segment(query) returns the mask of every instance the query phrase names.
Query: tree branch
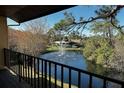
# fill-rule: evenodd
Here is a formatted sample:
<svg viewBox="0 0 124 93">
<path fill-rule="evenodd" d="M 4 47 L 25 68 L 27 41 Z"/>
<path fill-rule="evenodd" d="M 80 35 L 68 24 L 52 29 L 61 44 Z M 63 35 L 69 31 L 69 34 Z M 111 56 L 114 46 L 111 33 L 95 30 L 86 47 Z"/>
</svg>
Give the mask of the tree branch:
<svg viewBox="0 0 124 93">
<path fill-rule="evenodd" d="M 100 19 L 104 19 L 114 17 L 115 14 L 117 14 L 117 12 L 123 8 L 124 8 L 124 5 L 118 5 L 118 7 L 117 5 L 115 9 L 114 9 L 109 13 L 107 13 L 101 16 L 94 17 L 90 17 L 89 20 L 80 22 L 74 22 L 72 23 L 77 25 L 80 24 L 84 24 L 89 23 L 96 20 Z"/>
</svg>

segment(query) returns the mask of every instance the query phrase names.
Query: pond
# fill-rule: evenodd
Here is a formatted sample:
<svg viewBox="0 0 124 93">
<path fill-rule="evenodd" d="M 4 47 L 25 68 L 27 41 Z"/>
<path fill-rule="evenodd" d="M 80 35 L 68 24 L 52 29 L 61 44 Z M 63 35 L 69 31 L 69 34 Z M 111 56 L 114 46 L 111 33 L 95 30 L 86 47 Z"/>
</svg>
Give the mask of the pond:
<svg viewBox="0 0 124 93">
<path fill-rule="evenodd" d="M 53 61 L 63 64 L 70 66 L 71 66 L 81 69 L 91 72 L 96 73 L 102 75 L 112 77 L 110 76 L 115 75 L 115 73 L 112 73 L 105 68 L 100 65 L 93 64 L 92 62 L 87 62 L 84 57 L 82 53 L 83 52 L 77 51 L 64 51 L 63 53 L 60 51 L 56 51 L 58 52 L 52 52 L 44 54 L 40 56 L 42 58 Z M 81 74 L 81 87 L 88 87 L 89 81 L 88 83 L 89 77 L 87 74 Z M 103 81 L 103 80 L 93 77 L 93 87 L 102 87 Z M 72 83 L 73 85 L 77 85 L 78 83 L 78 73 L 76 71 L 72 71 Z M 69 81 L 68 75 L 69 71 L 69 70 L 65 68 L 64 71 L 64 82 L 68 83 Z M 60 80 L 61 80 L 61 70 L 60 66 L 57 66 L 57 79 Z M 53 65 L 51 69 L 52 71 L 52 77 L 54 77 L 54 71 L 55 67 Z M 113 87 L 111 83 L 108 83 L 108 87 Z"/>
</svg>

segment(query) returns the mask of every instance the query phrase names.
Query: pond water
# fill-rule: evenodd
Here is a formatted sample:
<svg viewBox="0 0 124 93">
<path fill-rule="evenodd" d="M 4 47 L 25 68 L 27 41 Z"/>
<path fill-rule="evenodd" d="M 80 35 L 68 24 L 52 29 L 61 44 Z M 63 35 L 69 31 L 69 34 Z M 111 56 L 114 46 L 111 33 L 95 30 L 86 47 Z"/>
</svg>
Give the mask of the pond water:
<svg viewBox="0 0 124 93">
<path fill-rule="evenodd" d="M 46 53 L 46 54 L 39 56 L 42 58 L 53 61 L 63 64 L 70 66 L 71 66 L 81 69 L 91 72 L 106 76 L 110 76 L 110 78 L 112 73 L 108 71 L 106 71 L 108 70 L 99 65 L 94 64 L 90 62 L 87 62 L 80 51 L 64 51 L 64 53 L 61 53 L 61 51 L 57 51 L 57 52 Z M 89 81 L 89 76 L 86 74 L 81 74 L 81 87 L 88 87 Z M 72 71 L 72 75 L 71 73 L 72 78 L 71 79 L 72 85 L 77 85 L 78 83 L 78 73 L 76 71 Z M 93 82 L 92 86 L 95 87 L 102 87 L 103 82 L 104 81 L 95 77 L 93 77 Z M 68 78 L 69 70 L 66 68 L 64 68 L 64 82 L 68 83 L 69 81 L 69 76 Z M 60 80 L 61 80 L 61 67 L 59 66 L 57 66 L 57 79 Z M 52 77 L 54 77 L 54 72 L 55 68 L 53 65 L 51 68 L 52 72 L 51 70 L 52 74 Z M 108 83 L 108 87 L 113 87 L 112 84 Z"/>
</svg>

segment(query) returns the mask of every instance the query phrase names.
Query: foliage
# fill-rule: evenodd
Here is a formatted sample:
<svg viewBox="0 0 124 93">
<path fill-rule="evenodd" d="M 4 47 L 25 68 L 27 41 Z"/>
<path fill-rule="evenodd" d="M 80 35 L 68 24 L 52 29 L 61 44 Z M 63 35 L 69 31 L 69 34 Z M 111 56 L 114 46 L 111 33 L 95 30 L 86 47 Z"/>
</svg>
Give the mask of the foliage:
<svg viewBox="0 0 124 93">
<path fill-rule="evenodd" d="M 85 41 L 83 51 L 84 56 L 89 60 L 93 60 L 92 61 L 94 60 L 95 62 L 95 54 L 94 56 L 95 52 L 94 50 L 96 50 L 95 44 L 98 43 L 94 41 L 96 40 L 91 39 L 87 39 L 89 40 Z"/>
<path fill-rule="evenodd" d="M 25 31 L 10 31 L 9 34 L 9 47 L 18 51 L 19 51 L 35 55 L 47 48 L 48 42 L 50 46 L 51 45 L 55 42 L 53 41 L 58 41 L 63 40 L 63 38 L 70 41 L 72 40 L 81 39 L 83 43 L 83 54 L 86 58 L 86 59 L 91 61 L 96 64 L 100 64 L 110 66 L 112 67 L 114 64 L 114 68 L 119 68 L 123 69 L 124 67 L 123 62 L 124 64 L 124 47 L 123 49 L 124 43 L 124 32 L 123 28 L 124 26 L 120 26 L 118 20 L 117 21 L 117 16 L 120 11 L 124 6 L 99 6 L 99 8 L 95 11 L 94 11 L 96 14 L 97 15 L 86 19 L 83 17 L 78 18 L 81 20 L 79 20 L 75 19 L 75 16 L 71 13 L 66 12 L 65 11 L 64 16 L 66 16 L 57 23 L 52 28 L 48 30 L 46 25 L 46 21 L 41 21 L 31 22 L 28 24 L 26 24 Z M 82 35 L 82 34 L 85 28 L 86 31 L 88 27 L 92 34 L 93 32 L 93 36 L 91 36 L 87 37 Z M 55 50 L 59 48 L 57 47 L 56 47 L 53 45 L 52 47 L 47 50 Z M 86 25 L 89 24 L 91 25 Z"/>
<path fill-rule="evenodd" d="M 50 39 L 49 38 L 50 42 L 49 40 L 50 44 L 54 43 L 54 41 L 59 41 L 64 40 L 68 41 L 69 39 L 71 42 L 71 39 L 81 39 L 81 36 L 79 32 L 74 30 L 73 28 L 72 31 L 67 31 L 71 29 L 68 29 L 73 27 L 74 26 L 70 24 L 74 24 L 73 23 L 75 20 L 74 15 L 73 17 L 72 13 L 65 12 L 64 15 L 65 17 L 58 22 L 59 23 L 54 24 L 53 28 L 51 28 L 48 32 L 48 36 Z"/>
<path fill-rule="evenodd" d="M 83 37 L 79 35 L 81 34 L 78 32 L 73 32 L 69 34 L 68 37 L 70 39 L 81 39 Z"/>
<path fill-rule="evenodd" d="M 92 16 L 87 19 L 83 18 L 85 17 L 80 17 L 80 20 L 75 19 L 74 15 L 71 13 L 66 12 L 64 15 L 65 15 L 65 18 L 61 20 L 59 21 L 61 22 L 56 23 L 53 28 L 55 33 L 54 32 L 54 40 L 60 40 L 62 39 L 59 37 L 63 37 L 61 31 L 63 31 L 69 35 L 65 36 L 70 39 L 81 39 L 83 43 L 83 54 L 86 58 L 86 59 L 91 61 L 96 64 L 100 64 L 105 65 L 109 67 L 111 66 L 111 68 L 113 64 L 123 64 L 124 60 L 123 54 L 124 55 L 123 49 L 124 43 L 123 44 L 124 39 L 124 35 L 123 32 L 124 32 L 123 28 L 124 26 L 121 26 L 118 21 L 117 18 L 117 16 L 120 11 L 124 6 L 100 6 L 94 11 L 96 14 L 97 15 L 92 17 Z M 91 33 L 93 33 L 93 36 L 85 37 L 82 36 L 83 31 L 87 29 L 90 30 Z M 119 66 L 121 65 L 115 65 L 114 68 L 118 68 L 117 67 L 122 69 L 124 68 Z M 61 39 L 59 39 L 55 38 L 55 37 L 59 36 L 57 37 Z M 88 24 L 90 25 L 87 25 Z"/>
<path fill-rule="evenodd" d="M 35 21 L 31 22 L 27 24 L 26 25 L 25 30 L 23 31 L 17 31 L 13 29 L 9 29 L 9 48 L 10 48 L 17 51 L 24 53 L 29 54 L 36 56 L 41 52 L 45 50 L 47 46 L 48 42 L 48 40 L 47 36 L 45 32 L 46 28 L 43 27 L 46 27 L 42 24 L 40 23 L 43 21 Z"/>
<path fill-rule="evenodd" d="M 112 61 L 114 57 L 114 51 L 112 47 L 113 46 L 110 46 L 109 42 L 108 42 L 104 40 L 105 41 L 100 42 L 100 46 L 101 47 L 97 48 L 96 53 L 97 54 L 96 59 L 96 63 L 101 64 L 107 64 L 107 63 Z"/>
<path fill-rule="evenodd" d="M 113 49 L 105 39 L 101 39 L 100 37 L 91 37 L 93 38 L 90 37 L 89 39 L 85 41 L 85 45 L 83 49 L 83 53 L 84 55 L 87 59 L 88 60 L 92 61 L 98 64 L 107 64 L 108 61 L 112 61 L 113 59 L 113 53 L 114 53 Z"/>
</svg>

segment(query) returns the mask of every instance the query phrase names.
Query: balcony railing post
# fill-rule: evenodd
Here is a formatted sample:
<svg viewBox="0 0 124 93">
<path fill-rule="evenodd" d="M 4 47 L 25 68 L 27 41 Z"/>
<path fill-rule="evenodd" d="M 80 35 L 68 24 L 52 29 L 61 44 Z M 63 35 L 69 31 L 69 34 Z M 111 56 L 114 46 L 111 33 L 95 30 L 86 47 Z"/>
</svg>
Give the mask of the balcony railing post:
<svg viewBox="0 0 124 93">
<path fill-rule="evenodd" d="M 44 76 L 43 77 L 44 74 L 44 70 L 43 72 L 44 68 L 44 61 L 42 59 L 42 87 L 44 87 L 43 83 L 44 85 L 44 80 L 43 82 Z"/>
<path fill-rule="evenodd" d="M 89 78 L 89 88 L 92 88 L 92 75 L 90 75 Z"/>
<path fill-rule="evenodd" d="M 36 89 L 36 65 L 35 60 L 36 62 L 35 56 L 33 62 L 34 60 L 34 86 Z"/>
<path fill-rule="evenodd" d="M 49 86 L 51 89 L 51 63 L 49 61 Z"/>
<path fill-rule="evenodd" d="M 105 78 L 103 81 L 103 88 L 106 88 L 106 82 L 107 82 Z"/>
<path fill-rule="evenodd" d="M 120 86 L 123 88 L 124 88 L 124 83 Z"/>
<path fill-rule="evenodd" d="M 7 66 L 7 62 L 6 57 L 7 59 L 6 55 L 7 57 L 6 50 L 4 47 L 4 65 Z"/>
<path fill-rule="evenodd" d="M 45 69 L 44 67 L 45 71 L 45 88 L 47 88 L 47 62 L 45 60 Z"/>
<path fill-rule="evenodd" d="M 55 89 L 57 86 L 57 65 L 55 63 Z"/>
<path fill-rule="evenodd" d="M 27 64 L 26 55 L 24 55 L 25 67 L 25 79 L 27 82 Z"/>
<path fill-rule="evenodd" d="M 8 51 L 8 56 L 9 54 L 8 59 L 8 66 L 7 64 L 8 68 L 10 68 L 11 56 L 11 51 L 10 50 L 6 50 Z"/>
<path fill-rule="evenodd" d="M 78 71 L 78 88 L 82 87 L 81 86 L 81 73 L 82 72 Z"/>
<path fill-rule="evenodd" d="M 33 86 L 33 78 L 32 80 L 33 76 L 32 77 L 33 73 L 32 75 L 33 69 L 32 68 L 33 62 L 33 58 L 31 56 L 31 86 Z"/>
<path fill-rule="evenodd" d="M 21 54 L 19 52 L 18 57 L 18 72 L 19 78 L 19 82 L 21 82 Z"/>
<path fill-rule="evenodd" d="M 29 71 L 30 73 L 29 68 L 30 62 L 30 58 L 31 57 L 27 56 L 28 58 L 28 63 L 27 61 L 28 69 L 28 82 L 30 85 L 30 74 Z"/>
<path fill-rule="evenodd" d="M 61 86 L 63 89 L 63 66 L 61 66 Z"/>
<path fill-rule="evenodd" d="M 69 67 L 69 88 L 71 88 L 71 69 Z"/>
<path fill-rule="evenodd" d="M 23 65 L 23 79 L 24 81 L 25 74 L 24 67 L 25 69 L 24 65 L 25 67 L 24 62 L 24 55 L 22 55 Z"/>
<path fill-rule="evenodd" d="M 38 84 L 38 89 L 40 85 L 40 81 L 39 74 L 40 74 L 39 71 L 39 59 L 37 59 L 37 63 L 38 73 L 38 82 L 37 80 Z"/>
</svg>

